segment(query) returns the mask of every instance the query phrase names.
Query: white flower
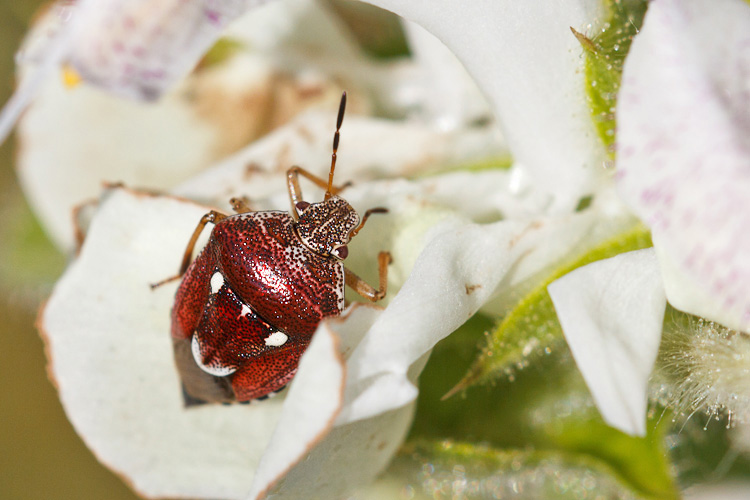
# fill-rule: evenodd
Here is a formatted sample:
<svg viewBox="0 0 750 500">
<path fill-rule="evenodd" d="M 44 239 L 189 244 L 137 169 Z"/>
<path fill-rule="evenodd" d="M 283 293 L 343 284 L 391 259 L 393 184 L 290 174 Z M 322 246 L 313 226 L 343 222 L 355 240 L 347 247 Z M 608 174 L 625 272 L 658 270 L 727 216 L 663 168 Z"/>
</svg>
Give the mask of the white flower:
<svg viewBox="0 0 750 500">
<path fill-rule="evenodd" d="M 617 111 L 618 127 L 617 185 L 622 198 L 651 228 L 659 266 L 645 256 L 622 290 L 612 290 L 622 282 L 614 277 L 614 264 L 596 263 L 563 278 L 550 287 L 567 340 L 606 420 L 617 428 L 635 434 L 643 434 L 645 420 L 646 382 L 657 354 L 663 313 L 663 293 L 674 307 L 742 331 L 749 329 L 748 259 L 750 218 L 747 201 L 750 161 L 746 142 L 749 108 L 747 76 L 750 71 L 750 10 L 744 2 L 729 0 L 715 2 L 658 0 L 650 2 L 642 31 L 636 36 L 625 64 Z M 571 317 L 588 299 L 562 309 L 557 304 L 572 296 L 589 297 L 592 285 L 601 287 L 596 307 L 589 306 L 583 316 Z M 608 354 L 591 348 L 597 341 Z M 623 256 L 618 262 L 634 261 L 635 257 Z M 642 303 L 646 296 L 653 297 L 651 304 Z"/>
<path fill-rule="evenodd" d="M 478 202 L 461 207 L 464 214 L 489 221 L 504 213 L 534 213 L 539 202 L 510 180 L 518 177 L 502 171 L 474 175 L 456 174 L 412 184 L 401 181 L 349 189 L 346 196 L 358 207 L 388 205 L 396 220 L 387 237 L 355 240 L 350 261 L 355 269 L 371 269 L 375 261 L 366 257 L 391 244 L 394 257 L 392 292 L 404 280 L 425 241 L 434 241 L 433 251 L 417 265 L 418 273 L 403 286 L 405 291 L 384 314 L 361 308 L 347 312 L 344 326 L 324 325 L 307 352 L 283 406 L 278 400 L 251 407 L 206 407 L 184 410 L 170 350 L 168 319 L 172 296 L 169 286 L 151 293 L 146 286 L 172 272 L 194 224 L 209 207 L 123 188 L 112 187 L 98 205 L 80 254 L 56 288 L 39 324 L 48 341 L 53 374 L 71 421 L 100 460 L 116 470 L 144 495 L 237 498 L 261 495 L 271 487 L 293 498 L 311 494 L 324 498 L 343 495 L 381 470 L 402 440 L 410 422 L 417 376 L 432 345 L 459 325 L 483 304 L 514 261 L 530 253 L 533 241 L 556 225 L 542 222 L 507 222 L 490 229 L 468 226 L 448 216 L 470 193 Z M 31 111 L 21 127 L 30 163 L 26 189 L 54 195 L 42 210 L 64 244 L 71 239 L 56 217 L 75 201 L 90 195 L 97 177 L 84 175 L 108 159 L 90 155 L 92 146 L 115 156 L 118 148 L 144 148 L 143 175 L 130 173 L 130 180 L 169 188 L 185 173 L 161 172 L 162 182 L 151 168 L 163 160 L 181 163 L 179 143 L 154 152 L 145 140 L 161 147 L 163 141 L 144 131 L 119 136 L 99 120 L 87 121 L 102 129 L 103 144 L 93 136 L 65 138 L 63 133 L 76 127 L 50 126 L 48 119 L 69 118 L 76 124 L 81 107 L 116 110 L 112 125 L 130 127 L 155 115 L 168 124 L 190 115 L 190 108 L 176 99 L 176 114 L 167 105 L 153 111 L 115 103 L 87 91 L 72 101 L 55 86 Z M 234 156 L 211 172 L 177 187 L 174 192 L 224 206 L 231 194 L 269 197 L 268 206 L 286 208 L 284 170 L 294 164 L 327 164 L 333 116 L 310 114 Z M 487 153 L 497 135 L 489 129 L 443 131 L 423 124 L 399 124 L 348 117 L 339 158 L 340 171 L 356 178 L 419 171 L 421 165 L 449 164 Z M 179 123 L 186 131 L 182 137 L 198 156 L 190 170 L 200 169 L 210 156 L 211 134 L 194 136 L 201 124 Z M 85 71 L 87 58 L 75 56 L 77 70 L 89 81 L 119 91 L 143 93 L 140 80 L 100 80 Z M 497 239 L 515 242 L 504 250 L 510 254 L 487 270 L 483 256 L 494 252 Z M 48 176 L 51 155 L 66 160 L 57 180 Z M 126 174 L 133 156 L 109 169 L 109 175 Z M 439 230 L 425 240 L 424 231 L 445 218 Z M 486 193 L 476 191 L 476 177 L 482 178 Z M 417 304 L 428 313 L 412 318 Z M 432 302 L 425 305 L 426 293 L 439 293 Z M 455 269 L 456 263 L 470 260 L 476 264 Z M 90 185 L 71 190 L 82 177 Z M 379 223 L 372 221 L 367 228 L 373 235 Z M 332 470 L 341 471 L 333 481 L 327 473 Z M 82 1 L 77 9 L 95 8 Z M 217 77 L 221 86 L 229 73 Z M 498 193 L 496 185 L 509 186 Z"/>
<path fill-rule="evenodd" d="M 222 484 L 208 487 L 197 472 L 175 481 L 180 462 L 170 462 L 175 446 L 149 448 L 156 439 L 146 437 L 125 456 L 107 454 L 112 436 L 86 405 L 65 407 L 100 458 L 133 479 L 140 490 L 150 495 L 241 496 L 255 469 L 252 496 L 276 487 L 282 495 L 342 495 L 380 470 L 405 433 L 416 391 L 415 380 L 431 347 L 485 304 L 499 287 L 516 284 L 550 263 L 546 249 L 583 195 L 608 193 L 604 148 L 597 137 L 584 92 L 582 50 L 568 28 L 584 32 L 602 13 L 599 1 L 523 3 L 483 0 L 470 3 L 372 1 L 424 27 L 454 52 L 489 99 L 516 161 L 513 173 L 498 180 L 475 173 L 468 185 L 494 188 L 499 197 L 466 209 L 445 200 L 494 198 L 489 192 L 471 192 L 450 176 L 408 184 L 382 181 L 353 187 L 346 195 L 358 209 L 381 203 L 392 208 L 393 232 L 379 244 L 361 244 L 363 259 L 352 264 L 359 272 L 381 246 L 391 247 L 401 288 L 383 313 L 361 308 L 350 311 L 348 322 L 322 324 L 281 409 L 273 402 L 262 410 L 211 408 L 232 429 L 245 417 L 261 422 L 240 440 L 251 452 L 236 454 L 238 448 L 223 449 L 199 460 L 221 459 L 208 469 Z M 577 270 L 550 287 L 566 337 L 604 417 L 615 427 L 634 434 L 643 434 L 646 381 L 657 352 L 665 295 L 674 306 L 742 330 L 748 322 L 746 207 L 746 79 L 750 9 L 739 0 L 721 0 L 722 8 L 699 1 L 654 0 L 626 63 L 618 109 L 618 150 L 616 183 L 623 200 L 652 227 L 659 268 L 651 251 L 624 255 Z M 126 333 L 152 332 L 154 357 L 141 361 L 135 351 L 124 358 L 144 378 L 170 379 L 166 365 L 151 373 L 152 363 L 164 363 L 167 299 L 122 304 L 118 299 L 165 270 L 203 208 L 168 198 L 153 198 L 119 189 L 103 201 L 80 257 L 57 289 L 44 317 L 54 356 L 78 355 L 95 345 L 93 335 L 121 318 Z M 183 76 L 219 33 L 219 28 L 254 2 L 213 2 L 214 11 L 203 2 L 164 2 L 133 19 L 144 3 L 79 2 L 79 14 L 54 42 L 40 73 L 66 60 L 88 81 L 122 94 L 152 98 Z M 278 144 L 271 137 L 173 191 L 214 205 L 230 195 L 253 193 L 242 182 L 251 160 L 253 185 L 271 206 L 279 206 L 278 171 L 294 163 L 309 164 L 310 157 L 295 158 L 294 128 L 287 128 Z M 153 393 L 149 382 L 142 398 L 112 378 L 101 387 L 86 378 L 92 367 L 74 356 L 56 368 L 63 401 L 99 394 L 98 405 L 132 416 L 103 387 L 118 387 L 125 401 L 137 401 L 149 432 L 181 441 L 207 424 L 175 404 L 178 396 Z M 389 147 L 375 170 L 404 172 L 410 154 L 448 158 L 452 147 L 434 153 L 445 136 L 462 145 L 471 133 L 454 126 L 452 133 L 421 125 L 432 144 L 416 147 L 406 139 L 352 144 L 362 155 Z M 130 34 L 124 39 L 132 52 L 153 36 L 154 50 L 136 59 L 119 57 L 117 30 L 99 31 L 105 17 Z M 475 218 L 477 209 L 522 216 L 481 227 L 447 216 L 451 211 Z M 156 419 L 150 407 L 165 401 L 171 404 L 169 418 Z M 257 431 L 275 429 L 261 458 Z M 105 371 L 122 359 L 100 355 L 93 360 Z M 352 171 L 374 170 L 368 161 L 350 157 Z M 4 116 L 8 124 L 20 107 L 15 101 Z M 103 353 L 119 357 L 116 345 L 104 343 Z M 519 188 L 518 178 L 535 187 L 530 196 Z M 333 470 L 352 471 L 332 481 L 325 474 Z M 152 237 L 160 240 L 159 258 L 152 257 Z M 100 54 L 91 39 L 111 42 Z M 83 338 L 62 341 L 70 332 L 88 332 Z M 18 95 L 31 96 L 36 78 Z M 595 216 L 610 217 L 611 210 L 600 206 Z M 105 265 L 116 254 L 120 265 Z M 142 451 L 155 453 L 144 461 Z M 105 307 L 91 308 L 100 299 Z"/>
</svg>

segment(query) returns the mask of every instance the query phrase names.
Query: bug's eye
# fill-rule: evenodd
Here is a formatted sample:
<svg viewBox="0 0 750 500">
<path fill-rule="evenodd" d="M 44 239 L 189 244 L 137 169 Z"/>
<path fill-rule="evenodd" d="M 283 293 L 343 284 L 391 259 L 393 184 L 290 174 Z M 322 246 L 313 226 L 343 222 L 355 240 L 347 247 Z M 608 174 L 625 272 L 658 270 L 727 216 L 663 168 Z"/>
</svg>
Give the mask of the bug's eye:
<svg viewBox="0 0 750 500">
<path fill-rule="evenodd" d="M 305 201 L 301 201 L 296 203 L 296 207 L 297 209 L 300 213 L 305 211 L 310 205 L 310 203 Z"/>
<path fill-rule="evenodd" d="M 348 255 L 348 248 L 346 245 L 342 245 L 332 249 L 331 253 L 336 257 L 342 260 L 345 259 Z"/>
</svg>

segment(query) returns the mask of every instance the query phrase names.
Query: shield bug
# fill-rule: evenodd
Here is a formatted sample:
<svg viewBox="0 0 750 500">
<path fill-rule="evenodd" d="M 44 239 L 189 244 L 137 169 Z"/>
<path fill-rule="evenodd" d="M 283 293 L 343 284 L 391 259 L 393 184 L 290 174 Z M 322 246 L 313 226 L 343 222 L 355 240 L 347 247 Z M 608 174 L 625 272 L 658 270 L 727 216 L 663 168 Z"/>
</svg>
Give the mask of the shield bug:
<svg viewBox="0 0 750 500">
<path fill-rule="evenodd" d="M 292 211 L 252 211 L 243 200 L 231 199 L 234 215 L 211 211 L 202 217 L 187 245 L 179 274 L 156 285 L 182 277 L 173 306 L 171 331 L 177 367 L 181 375 L 186 403 L 248 401 L 265 397 L 282 389 L 294 376 L 300 359 L 321 319 L 339 315 L 343 309 L 345 284 L 370 301 L 382 300 L 386 293 L 387 267 L 391 260 L 389 252 L 379 253 L 379 288 L 374 288 L 344 266 L 348 251 L 347 244 L 363 227 L 371 214 L 387 212 L 383 207 L 367 210 L 362 218 L 338 193 L 344 188 L 332 185 L 341 130 L 347 98 L 343 93 L 333 143 L 333 151 L 328 180 L 324 180 L 299 167 L 291 167 L 286 174 Z M 317 203 L 303 202 L 299 179 L 300 175 L 326 191 L 323 200 Z M 191 263 L 193 251 L 200 234 L 208 223 L 214 224 L 208 244 Z"/>
</svg>

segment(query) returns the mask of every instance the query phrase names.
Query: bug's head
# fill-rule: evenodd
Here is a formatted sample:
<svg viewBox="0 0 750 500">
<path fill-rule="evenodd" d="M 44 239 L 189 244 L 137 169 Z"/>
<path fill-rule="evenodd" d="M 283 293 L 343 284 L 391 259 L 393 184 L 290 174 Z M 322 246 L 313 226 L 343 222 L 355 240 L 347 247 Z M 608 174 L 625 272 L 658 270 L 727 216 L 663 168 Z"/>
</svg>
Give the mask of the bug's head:
<svg viewBox="0 0 750 500">
<path fill-rule="evenodd" d="M 319 203 L 297 202 L 297 209 L 299 213 L 299 220 L 295 223 L 298 236 L 306 247 L 324 256 L 333 256 L 342 260 L 346 258 L 348 254 L 347 245 L 353 235 L 352 232 L 359 227 L 360 217 L 347 201 L 337 196 L 333 196 Z"/>
</svg>

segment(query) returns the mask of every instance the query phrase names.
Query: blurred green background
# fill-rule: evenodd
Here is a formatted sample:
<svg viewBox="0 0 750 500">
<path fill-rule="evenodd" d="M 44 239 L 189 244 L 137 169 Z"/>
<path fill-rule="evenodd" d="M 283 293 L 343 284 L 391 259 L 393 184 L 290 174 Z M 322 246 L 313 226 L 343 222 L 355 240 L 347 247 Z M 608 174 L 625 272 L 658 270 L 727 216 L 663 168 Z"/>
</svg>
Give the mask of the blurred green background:
<svg viewBox="0 0 750 500">
<path fill-rule="evenodd" d="M 44 346 L 34 326 L 36 314 L 65 265 L 65 257 L 59 254 L 45 238 L 24 200 L 14 172 L 15 143 L 12 137 L 0 149 L 0 297 L 0 337 L 4 346 L 0 350 L 0 383 L 2 398 L 0 414 L 0 497 L 4 500 L 29 499 L 130 499 L 137 498 L 121 480 L 97 462 L 70 425 L 57 398 L 56 390 L 47 378 Z M 31 19 L 43 3 L 38 0 L 18 0 L 0 3 L 0 101 L 5 104 L 14 87 L 14 55 Z"/>
</svg>

